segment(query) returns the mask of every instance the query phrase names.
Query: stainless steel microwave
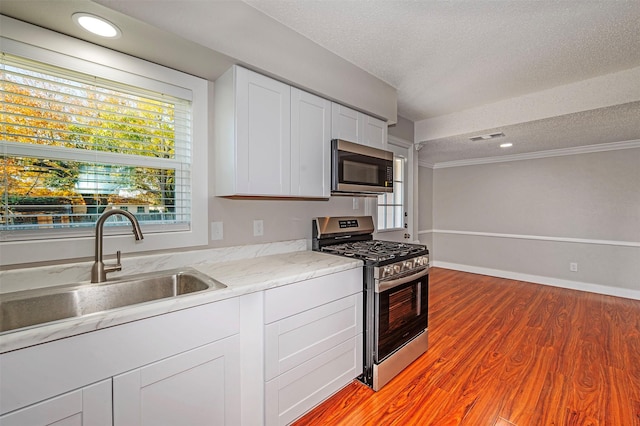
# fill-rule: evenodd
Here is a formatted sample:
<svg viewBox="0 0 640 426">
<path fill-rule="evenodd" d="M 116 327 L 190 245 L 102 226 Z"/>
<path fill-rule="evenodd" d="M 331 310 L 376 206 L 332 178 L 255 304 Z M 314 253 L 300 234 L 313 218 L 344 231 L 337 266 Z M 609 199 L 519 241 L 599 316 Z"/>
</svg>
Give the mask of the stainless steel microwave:
<svg viewBox="0 0 640 426">
<path fill-rule="evenodd" d="M 344 193 L 378 193 L 393 192 L 393 153 L 391 152 L 335 138 L 332 142 L 332 192 L 337 194 Z"/>
</svg>

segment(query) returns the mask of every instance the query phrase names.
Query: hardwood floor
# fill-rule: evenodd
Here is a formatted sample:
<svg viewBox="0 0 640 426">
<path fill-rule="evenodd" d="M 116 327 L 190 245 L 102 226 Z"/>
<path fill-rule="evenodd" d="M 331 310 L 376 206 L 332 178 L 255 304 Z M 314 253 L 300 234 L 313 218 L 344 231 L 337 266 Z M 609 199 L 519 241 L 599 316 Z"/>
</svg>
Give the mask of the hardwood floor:
<svg viewBox="0 0 640 426">
<path fill-rule="evenodd" d="M 356 381 L 296 422 L 294 426 L 315 425 L 436 425 L 503 426 L 576 425 L 640 426 L 640 301 L 613 297 L 442 269 L 432 268 L 430 278 L 429 350 L 377 393 Z"/>
</svg>

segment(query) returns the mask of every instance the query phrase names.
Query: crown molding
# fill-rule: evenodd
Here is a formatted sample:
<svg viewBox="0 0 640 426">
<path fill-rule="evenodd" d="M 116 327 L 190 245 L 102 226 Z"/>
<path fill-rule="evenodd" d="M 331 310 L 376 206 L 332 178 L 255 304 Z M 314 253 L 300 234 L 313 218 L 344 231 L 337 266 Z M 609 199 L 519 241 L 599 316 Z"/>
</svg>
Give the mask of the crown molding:
<svg viewBox="0 0 640 426">
<path fill-rule="evenodd" d="M 431 167 L 422 161 L 419 161 L 419 166 L 428 167 L 435 169 L 476 165 L 536 159 L 572 155 L 592 153 L 627 149 L 640 148 L 640 140 L 625 141 L 568 148 L 567 148 L 519 154 L 463 160 L 435 163 Z"/>
</svg>

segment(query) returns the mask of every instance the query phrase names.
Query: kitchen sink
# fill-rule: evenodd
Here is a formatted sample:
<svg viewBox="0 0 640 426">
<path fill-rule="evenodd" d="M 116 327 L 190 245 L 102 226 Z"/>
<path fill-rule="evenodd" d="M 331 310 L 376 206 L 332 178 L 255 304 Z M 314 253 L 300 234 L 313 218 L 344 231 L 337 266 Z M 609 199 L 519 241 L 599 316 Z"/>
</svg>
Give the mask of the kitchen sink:
<svg viewBox="0 0 640 426">
<path fill-rule="evenodd" d="M 72 284 L 46 288 L 22 291 L 0 295 L 0 333 L 64 319 L 71 318 L 152 301 L 199 292 L 227 288 L 225 285 L 192 268 L 179 269 L 149 273 L 116 279 L 98 284 Z"/>
</svg>

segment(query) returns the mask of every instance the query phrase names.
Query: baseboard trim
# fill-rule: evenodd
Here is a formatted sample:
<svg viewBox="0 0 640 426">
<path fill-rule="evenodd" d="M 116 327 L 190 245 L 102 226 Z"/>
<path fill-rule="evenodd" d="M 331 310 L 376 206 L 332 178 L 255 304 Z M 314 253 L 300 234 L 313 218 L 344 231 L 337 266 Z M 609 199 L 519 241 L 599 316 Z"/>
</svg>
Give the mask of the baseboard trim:
<svg viewBox="0 0 640 426">
<path fill-rule="evenodd" d="M 482 267 L 439 261 L 432 261 L 431 266 L 478 274 L 529 282 L 582 291 L 613 296 L 631 299 L 640 300 L 640 290 L 636 290 L 617 287 L 612 287 L 595 284 L 535 275 Z"/>
</svg>

